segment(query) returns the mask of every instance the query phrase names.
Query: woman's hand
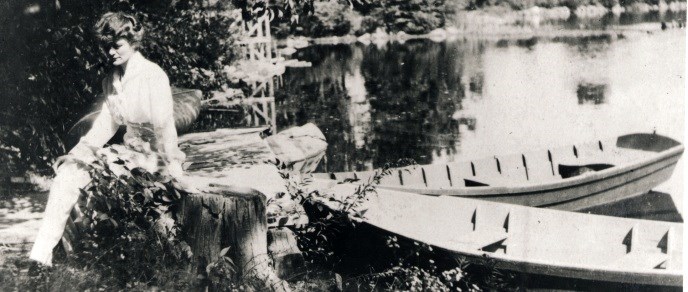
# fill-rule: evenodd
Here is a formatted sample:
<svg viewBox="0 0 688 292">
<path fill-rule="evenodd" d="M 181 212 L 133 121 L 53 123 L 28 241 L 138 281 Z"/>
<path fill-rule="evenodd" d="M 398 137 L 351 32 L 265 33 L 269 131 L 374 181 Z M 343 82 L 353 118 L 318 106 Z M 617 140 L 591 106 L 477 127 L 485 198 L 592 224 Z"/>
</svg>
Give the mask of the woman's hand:
<svg viewBox="0 0 688 292">
<path fill-rule="evenodd" d="M 182 178 L 183 176 L 183 171 L 182 167 L 180 163 L 175 161 L 171 161 L 167 166 L 167 170 L 168 174 L 174 178 Z"/>
</svg>

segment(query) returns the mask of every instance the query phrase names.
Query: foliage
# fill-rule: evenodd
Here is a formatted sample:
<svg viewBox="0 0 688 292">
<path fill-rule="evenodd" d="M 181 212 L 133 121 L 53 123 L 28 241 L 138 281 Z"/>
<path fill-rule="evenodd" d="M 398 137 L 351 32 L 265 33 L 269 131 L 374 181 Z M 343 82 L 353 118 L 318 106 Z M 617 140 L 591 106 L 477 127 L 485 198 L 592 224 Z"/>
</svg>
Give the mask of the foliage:
<svg viewBox="0 0 688 292">
<path fill-rule="evenodd" d="M 138 283 L 157 286 L 173 277 L 190 278 L 185 266 L 192 254 L 189 246 L 176 236 L 179 228 L 174 217 L 184 194 L 170 177 L 156 173 L 150 173 L 140 168 L 128 169 L 122 160 L 116 162 L 112 167 L 121 168 L 119 175 L 103 160 L 96 160 L 93 164 L 80 166 L 88 169 L 92 180 L 82 191 L 82 200 L 79 204 L 84 215 L 74 223 L 83 227 L 83 231 L 75 247 L 74 265 L 97 271 L 105 278 L 117 277 L 122 288 Z"/>
<path fill-rule="evenodd" d="M 193 0 L 174 1 L 175 5 L 147 1 L 127 0 L 103 0 L 83 2 L 74 0 L 60 2 L 62 7 L 41 7 L 38 13 L 20 13 L 25 7 L 18 4 L 8 8 L 8 22 L 17 24 L 9 29 L 7 37 L 16 41 L 11 44 L 4 44 L 3 49 L 21 53 L 24 57 L 3 62 L 0 71 L 13 73 L 8 79 L 5 98 L 0 102 L 0 136 L 3 167 L 12 166 L 8 171 L 47 170 L 52 160 L 67 150 L 68 131 L 77 119 L 84 115 L 101 91 L 101 80 L 109 69 L 106 63 L 106 54 L 99 46 L 90 28 L 105 11 L 123 11 L 135 14 L 143 22 L 146 33 L 141 50 L 146 57 L 158 64 L 167 72 L 173 85 L 209 91 L 219 89 L 227 82 L 221 69 L 233 61 L 232 36 L 235 18 L 229 14 Z"/>
<path fill-rule="evenodd" d="M 288 190 L 294 200 L 308 208 L 311 212 L 308 225 L 304 228 L 296 231 L 298 245 L 307 261 L 312 265 L 331 268 L 339 262 L 333 247 L 334 240 L 339 234 L 357 225 L 355 220 L 363 219 L 365 212 L 360 210 L 360 206 L 367 200 L 367 196 L 375 192 L 374 185 L 379 183 L 382 177 L 391 173 L 390 168 L 386 167 L 378 171 L 365 182 L 357 186 L 354 193 L 341 200 L 332 197 L 326 198 L 316 190 L 312 191 L 304 191 L 310 182 L 307 178 L 302 181 L 289 180 Z M 323 199 L 327 200 L 340 206 L 337 211 L 326 208 L 321 204 Z"/>
<path fill-rule="evenodd" d="M 383 0 L 371 5 L 369 14 L 363 14 L 368 20 L 364 19 L 365 24 L 362 23 L 361 29 L 367 32 L 380 27 L 390 32 L 398 32 L 402 31 L 411 34 L 418 34 L 427 33 L 436 28 L 444 27 L 446 9 L 444 0 Z M 372 27 L 375 23 L 378 27 Z M 384 23 L 384 26 L 379 26 Z"/>
<path fill-rule="evenodd" d="M 495 261 L 488 258 L 482 259 L 480 265 L 476 265 L 461 258 L 454 260 L 449 260 L 440 254 L 429 245 L 394 236 L 388 236 L 386 243 L 387 247 L 394 251 L 395 257 L 398 261 L 383 271 L 359 276 L 354 280 L 359 283 L 364 283 L 373 289 L 413 291 L 481 291 L 487 288 L 502 291 L 513 291 L 518 289 L 514 274 L 503 272 L 494 268 Z"/>
<path fill-rule="evenodd" d="M 514 290 L 515 282 L 512 274 L 505 274 L 493 268 L 495 263 L 487 258 L 481 266 L 475 266 L 463 260 L 435 263 L 436 259 L 445 259 L 429 245 L 394 236 L 388 236 L 384 244 L 384 248 L 375 248 L 374 254 L 385 253 L 390 255 L 391 264 L 377 273 L 372 265 L 369 271 L 362 274 L 356 274 L 344 280 L 338 275 L 309 274 L 309 279 L 334 278 L 338 289 L 373 291 L 381 290 L 398 291 L 480 291 L 484 288 L 492 288 L 502 290 Z M 392 174 L 392 168 L 415 164 L 413 160 L 403 159 L 393 164 L 387 164 L 366 181 L 356 181 L 361 184 L 355 189 L 354 193 L 342 199 L 338 199 L 316 191 L 304 191 L 311 182 L 307 179 L 301 182 L 297 180 L 289 180 L 289 191 L 294 198 L 311 207 L 309 214 L 310 222 L 305 228 L 296 232 L 299 246 L 309 264 L 317 270 L 346 271 L 341 254 L 337 246 L 342 234 L 357 232 L 358 223 L 365 218 L 365 212 L 361 207 L 376 190 L 375 186 L 385 176 Z M 329 206 L 338 206 L 334 208 L 324 207 L 323 200 Z M 310 281 L 298 282 L 303 286 Z M 331 281 L 326 281 L 327 285 L 332 285 Z M 363 264 L 356 261 L 357 266 Z M 287 179 L 290 175 L 283 174 Z M 356 180 L 345 180 L 351 182 Z"/>
<path fill-rule="evenodd" d="M 332 1 L 314 2 L 314 13 L 302 19 L 302 21 L 296 29 L 296 33 L 306 36 L 315 37 L 340 36 L 348 34 L 351 29 L 351 25 L 348 14 L 349 8 L 345 3 L 343 3 L 336 1 Z"/>
<path fill-rule="evenodd" d="M 361 35 L 367 33 L 372 33 L 379 27 L 384 27 L 384 22 L 382 19 L 371 16 L 364 16 L 362 20 L 361 21 L 360 29 L 356 32 L 357 35 Z"/>
</svg>

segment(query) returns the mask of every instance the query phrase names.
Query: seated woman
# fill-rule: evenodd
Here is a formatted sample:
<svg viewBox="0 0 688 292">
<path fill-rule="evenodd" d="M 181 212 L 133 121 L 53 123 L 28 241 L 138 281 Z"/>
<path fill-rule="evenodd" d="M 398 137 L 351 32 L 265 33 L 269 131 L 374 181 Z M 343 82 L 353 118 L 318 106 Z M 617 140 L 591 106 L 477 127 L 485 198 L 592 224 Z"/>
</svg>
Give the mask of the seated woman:
<svg viewBox="0 0 688 292">
<path fill-rule="evenodd" d="M 158 171 L 179 178 L 182 173 L 181 163 L 186 157 L 178 148 L 177 137 L 173 115 L 173 105 L 171 89 L 167 75 L 159 66 L 144 58 L 139 51 L 143 30 L 141 24 L 132 16 L 122 13 L 107 13 L 95 24 L 95 31 L 109 57 L 113 68 L 103 80 L 102 85 L 106 100 L 98 117 L 90 130 L 68 154 L 57 159 L 53 167 L 57 173 L 50 191 L 42 223 L 29 257 L 34 260 L 45 265 L 52 265 L 52 251 L 62 237 L 71 210 L 78 200 L 81 191 L 91 180 L 88 171 L 81 165 L 91 163 L 106 150 L 127 161 L 129 167 L 141 167 L 150 172 Z M 126 126 L 124 145 L 116 145 L 102 148 L 121 125 Z"/>
</svg>

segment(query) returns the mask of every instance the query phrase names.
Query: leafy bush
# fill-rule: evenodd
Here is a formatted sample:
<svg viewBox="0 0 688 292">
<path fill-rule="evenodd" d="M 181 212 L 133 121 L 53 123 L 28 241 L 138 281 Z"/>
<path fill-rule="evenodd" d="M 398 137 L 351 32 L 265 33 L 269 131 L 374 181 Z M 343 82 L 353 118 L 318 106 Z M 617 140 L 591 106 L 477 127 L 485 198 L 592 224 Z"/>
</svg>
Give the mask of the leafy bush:
<svg viewBox="0 0 688 292">
<path fill-rule="evenodd" d="M 396 32 L 403 31 L 410 34 L 418 34 L 427 33 L 436 28 L 444 27 L 446 9 L 444 0 L 386 0 L 379 2 L 379 4 L 370 10 L 369 16 L 382 22 L 386 26 L 386 30 L 390 32 Z M 379 25 L 379 23 L 375 24 L 370 18 L 365 26 L 362 23 L 362 29 L 369 29 L 369 25 Z"/>
<path fill-rule="evenodd" d="M 309 29 L 312 31 L 312 35 L 319 37 L 334 35 L 335 36 L 340 36 L 348 34 L 351 29 L 351 23 L 349 19 L 349 7 L 344 3 L 337 1 L 328 1 L 324 2 L 314 2 L 314 14 L 312 17 L 316 20 Z M 307 21 L 305 26 L 310 26 Z"/>
<path fill-rule="evenodd" d="M 346 4 L 335 0 L 330 1 L 314 2 L 313 13 L 302 16 L 299 21 L 290 25 L 286 25 L 287 19 L 278 19 L 273 26 L 279 31 L 283 31 L 288 27 L 294 34 L 311 37 L 342 36 L 347 34 L 351 31 L 352 25 L 350 19 L 351 18 L 349 8 Z M 278 33 L 278 35 L 283 35 L 283 33 Z"/>
<path fill-rule="evenodd" d="M 182 286 L 174 289 L 182 289 L 191 284 L 194 275 L 187 271 L 186 266 L 192 254 L 189 246 L 176 236 L 179 229 L 174 216 L 179 208 L 182 198 L 186 194 L 178 188 L 170 177 L 148 172 L 138 167 L 129 171 L 122 160 L 116 161 L 113 167 L 122 167 L 123 173 L 116 174 L 103 158 L 89 165 L 81 165 L 89 170 L 92 180 L 82 191 L 80 206 L 84 215 L 74 223 L 83 227 L 79 239 L 76 243 L 73 265 L 96 271 L 104 278 L 119 278 L 119 287 L 126 288 L 138 284 L 160 286 L 175 278 L 188 281 L 172 281 Z"/>
<path fill-rule="evenodd" d="M 361 35 L 367 33 L 372 33 L 379 27 L 385 27 L 384 22 L 380 19 L 375 17 L 369 16 L 364 16 L 362 20 L 361 21 L 360 28 L 356 33 L 357 35 Z"/>
<path fill-rule="evenodd" d="M 304 204 L 309 215 L 309 222 L 305 229 L 297 230 L 297 242 L 308 264 L 316 271 L 342 271 L 349 273 L 349 277 L 342 280 L 341 276 L 324 275 L 327 278 L 334 278 L 338 289 L 373 291 L 381 290 L 398 291 L 480 291 L 484 288 L 492 288 L 500 290 L 514 290 L 516 283 L 512 274 L 504 274 L 494 268 L 494 261 L 486 259 L 481 266 L 471 264 L 464 260 L 447 260 L 440 254 L 429 245 L 394 236 L 388 236 L 381 246 L 371 246 L 375 254 L 389 254 L 390 262 L 381 264 L 388 265 L 382 269 L 375 267 L 360 267 L 366 263 L 355 262 L 362 274 L 348 272 L 343 260 L 347 255 L 340 253 L 339 247 L 341 236 L 351 236 L 351 232 L 359 232 L 358 220 L 365 218 L 365 212 L 360 208 L 370 195 L 376 192 L 375 186 L 385 176 L 393 174 L 391 168 L 416 164 L 414 160 L 402 159 L 395 163 L 386 165 L 367 181 L 361 182 L 353 194 L 342 199 L 328 197 L 316 191 L 310 192 L 304 191 L 307 180 L 302 182 L 294 179 L 287 174 L 283 174 L 289 182 L 289 191 L 295 199 Z M 304 283 L 309 283 L 310 279 L 318 280 L 323 277 L 322 273 L 310 273 Z M 336 211 L 322 205 L 322 199 L 339 206 Z M 442 263 L 435 263 L 436 259 L 445 259 Z M 371 237 L 367 237 L 367 241 L 377 241 Z M 380 231 L 376 230 L 374 236 L 378 236 Z M 333 284 L 326 280 L 328 286 Z"/>
</svg>

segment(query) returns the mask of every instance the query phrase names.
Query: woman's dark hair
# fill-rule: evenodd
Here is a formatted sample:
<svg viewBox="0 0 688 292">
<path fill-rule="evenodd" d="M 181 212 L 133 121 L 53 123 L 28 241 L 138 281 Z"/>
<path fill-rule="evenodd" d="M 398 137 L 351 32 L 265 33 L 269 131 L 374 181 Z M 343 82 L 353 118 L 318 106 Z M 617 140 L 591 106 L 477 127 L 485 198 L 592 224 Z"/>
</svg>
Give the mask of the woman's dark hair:
<svg viewBox="0 0 688 292">
<path fill-rule="evenodd" d="M 143 28 L 138 20 L 134 17 L 128 14 L 121 12 L 108 12 L 103 15 L 94 27 L 95 35 L 101 42 L 108 43 L 115 42 L 119 39 L 126 39 L 132 46 L 137 47 L 139 46 L 143 37 Z"/>
</svg>

